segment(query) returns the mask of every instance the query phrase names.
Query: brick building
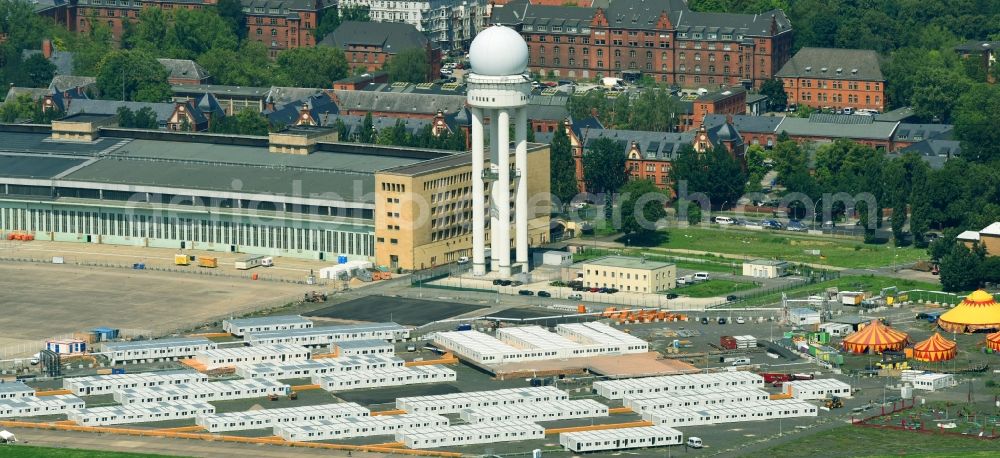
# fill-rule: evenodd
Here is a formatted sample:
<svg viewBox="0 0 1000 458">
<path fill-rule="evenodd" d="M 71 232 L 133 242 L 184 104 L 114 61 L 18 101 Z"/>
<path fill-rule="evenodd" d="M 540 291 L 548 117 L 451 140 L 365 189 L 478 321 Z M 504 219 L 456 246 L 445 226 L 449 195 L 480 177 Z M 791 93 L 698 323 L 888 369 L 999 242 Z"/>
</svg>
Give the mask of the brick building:
<svg viewBox="0 0 1000 458">
<path fill-rule="evenodd" d="M 776 76 L 782 80 L 788 97 L 788 104 L 801 104 L 816 108 L 831 108 L 838 111 L 845 108 L 884 111 L 885 105 L 885 79 L 881 71 L 877 52 L 870 50 L 821 48 L 803 48 L 777 72 Z"/>
<path fill-rule="evenodd" d="M 997 62 L 998 50 L 1000 50 L 1000 41 L 969 41 L 955 47 L 955 51 L 964 59 L 975 58 L 980 60 L 980 64 L 986 74 L 987 81 L 991 83 L 996 83 L 996 76 L 990 71 Z"/>
<path fill-rule="evenodd" d="M 436 79 L 441 67 L 441 50 L 430 43 L 428 39 L 411 24 L 387 22 L 367 22 L 345 21 L 335 31 L 324 38 L 318 45 L 336 47 L 344 50 L 351 72 L 360 69 L 370 73 L 379 70 L 395 55 L 410 49 L 417 48 L 425 50 L 429 66 L 427 77 L 428 81 Z"/>
<path fill-rule="evenodd" d="M 688 128 L 693 128 L 703 125 L 705 116 L 712 114 L 733 115 L 740 115 L 746 113 L 746 92 L 742 87 L 737 87 L 701 95 L 692 102 L 692 108 L 690 116 L 690 120 L 687 124 Z"/>
<path fill-rule="evenodd" d="M 247 37 L 263 43 L 269 48 L 271 57 L 275 57 L 279 51 L 305 46 L 316 46 L 314 32 L 323 11 L 335 5 L 335 2 L 320 0 L 242 0 L 243 8 L 247 23 Z M 76 0 L 71 6 L 74 11 L 65 16 L 72 19 L 76 32 L 88 32 L 96 20 L 105 23 L 111 30 L 115 39 L 120 39 L 123 29 L 123 22 L 136 22 L 141 8 L 154 7 L 170 11 L 181 9 L 199 9 L 216 4 L 216 0 L 146 0 L 142 1 L 114 0 Z"/>
<path fill-rule="evenodd" d="M 790 57 L 793 31 L 783 11 L 775 10 L 755 15 L 695 12 L 688 9 L 685 0 L 616 0 L 605 8 L 535 5 L 523 0 L 516 0 L 492 10 L 491 23 L 516 27 L 528 42 L 530 53 L 529 70 L 565 78 L 590 79 L 607 76 L 620 76 L 627 71 L 638 71 L 659 81 L 684 87 L 757 86 L 772 76 Z"/>
</svg>

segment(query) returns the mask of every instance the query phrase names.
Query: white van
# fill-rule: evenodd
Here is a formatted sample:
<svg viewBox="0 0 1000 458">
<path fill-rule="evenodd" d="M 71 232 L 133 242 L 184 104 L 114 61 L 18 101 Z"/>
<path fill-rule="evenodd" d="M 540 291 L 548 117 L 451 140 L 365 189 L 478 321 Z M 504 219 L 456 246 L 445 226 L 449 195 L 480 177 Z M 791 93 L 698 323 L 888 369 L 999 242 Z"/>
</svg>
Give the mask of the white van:
<svg viewBox="0 0 1000 458">
<path fill-rule="evenodd" d="M 716 217 L 715 218 L 715 222 L 720 225 L 731 225 L 735 224 L 735 222 L 733 218 L 725 216 L 718 216 Z"/>
<path fill-rule="evenodd" d="M 696 272 L 693 276 L 694 280 L 699 282 L 704 281 L 706 281 L 710 279 L 710 277 L 709 273 L 705 272 Z"/>
<path fill-rule="evenodd" d="M 739 358 L 731 362 L 731 366 L 740 366 L 749 365 L 751 362 L 749 358 L 743 357 L 744 358 Z"/>
<path fill-rule="evenodd" d="M 686 443 L 687 446 L 691 448 L 699 449 L 703 447 L 703 443 L 701 439 L 698 437 L 689 437 Z"/>
</svg>

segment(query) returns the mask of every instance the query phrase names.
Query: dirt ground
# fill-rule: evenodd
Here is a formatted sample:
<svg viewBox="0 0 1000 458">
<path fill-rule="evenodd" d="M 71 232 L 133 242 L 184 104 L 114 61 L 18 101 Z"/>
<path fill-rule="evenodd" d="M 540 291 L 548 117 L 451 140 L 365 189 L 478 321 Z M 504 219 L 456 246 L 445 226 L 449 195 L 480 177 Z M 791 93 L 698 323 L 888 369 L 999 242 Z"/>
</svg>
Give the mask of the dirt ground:
<svg viewBox="0 0 1000 458">
<path fill-rule="evenodd" d="M 39 340 L 102 326 L 153 331 L 154 336 L 265 306 L 277 306 L 298 298 L 310 287 L 288 283 L 256 281 L 235 277 L 213 276 L 166 272 L 21 262 L 0 263 L 0 328 L 5 332 L 0 338 L 0 357 L 24 356 L 10 354 L 13 346 L 37 346 Z M 27 354 L 38 352 L 38 347 Z"/>
</svg>

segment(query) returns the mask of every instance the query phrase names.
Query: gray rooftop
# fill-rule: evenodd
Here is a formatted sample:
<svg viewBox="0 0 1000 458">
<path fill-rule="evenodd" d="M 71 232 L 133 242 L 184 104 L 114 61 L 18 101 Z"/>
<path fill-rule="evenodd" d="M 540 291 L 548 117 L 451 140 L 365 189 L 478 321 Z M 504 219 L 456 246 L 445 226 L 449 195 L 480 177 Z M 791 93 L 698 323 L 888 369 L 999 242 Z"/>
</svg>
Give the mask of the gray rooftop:
<svg viewBox="0 0 1000 458">
<path fill-rule="evenodd" d="M 949 137 L 955 126 L 948 124 L 924 124 L 900 123 L 897 128 L 894 137 L 895 141 L 919 142 L 925 140 L 934 138 Z"/>
<path fill-rule="evenodd" d="M 825 48 L 813 48 L 807 47 L 799 50 L 777 73 L 776 77 L 828 79 L 868 81 L 884 81 L 885 79 L 881 71 L 877 52 L 872 50 Z"/>
<path fill-rule="evenodd" d="M 732 117 L 732 124 L 742 133 L 773 133 L 779 124 L 784 120 L 784 116 L 764 116 L 736 115 Z M 727 121 L 726 115 L 715 114 L 705 115 L 704 124 L 708 127 L 722 124 Z"/>
<path fill-rule="evenodd" d="M 391 346 L 391 344 L 384 340 L 357 340 L 353 341 L 347 341 L 337 342 L 336 346 L 343 349 L 363 349 L 367 348 Z"/>
<path fill-rule="evenodd" d="M 778 133 L 784 132 L 792 136 L 838 138 L 856 138 L 886 140 L 891 139 L 897 123 L 877 122 L 869 124 L 845 124 L 834 122 L 816 122 L 812 119 L 789 117 L 785 117 L 774 131 Z"/>
<path fill-rule="evenodd" d="M 595 265 L 599 266 L 621 268 L 635 269 L 652 270 L 673 266 L 675 264 L 665 262 L 653 261 L 637 258 L 622 256 L 608 256 L 581 262 L 581 264 Z"/>
<path fill-rule="evenodd" d="M 170 72 L 167 78 L 180 79 L 192 79 L 200 81 L 207 80 L 210 76 L 208 72 L 201 66 L 192 60 L 184 59 L 174 59 L 160 58 L 156 60 Z"/>
<path fill-rule="evenodd" d="M 64 91 L 80 87 L 87 88 L 96 86 L 96 77 L 67 75 L 55 75 L 49 85 L 49 90 L 60 91 Z"/>
<path fill-rule="evenodd" d="M 42 178 L 49 179 L 71 168 L 84 163 L 86 159 L 72 159 L 61 157 L 49 157 L 29 155 L 0 154 L 0 176 L 11 178 Z"/>
<path fill-rule="evenodd" d="M 211 344 L 212 341 L 204 337 L 192 337 L 188 338 L 176 338 L 136 341 L 122 342 L 103 342 L 103 351 L 124 351 L 149 348 L 162 348 L 186 346 Z"/>
<path fill-rule="evenodd" d="M 318 45 L 336 47 L 346 50 L 351 45 L 375 46 L 380 47 L 383 52 L 394 54 L 413 48 L 422 49 L 426 48 L 428 40 L 414 25 L 398 22 L 371 22 L 345 21 L 331 33 L 326 36 Z"/>
<path fill-rule="evenodd" d="M 784 266 L 788 264 L 786 261 L 775 260 L 755 259 L 756 260 L 747 261 L 746 264 L 756 265 L 763 266 Z"/>
<path fill-rule="evenodd" d="M 311 323 L 312 321 L 299 315 L 282 315 L 278 316 L 271 316 L 236 319 L 228 319 L 224 321 L 228 323 L 232 326 L 243 327 L 281 324 L 304 323 Z"/>
<path fill-rule="evenodd" d="M 182 94 L 186 95 L 210 93 L 216 95 L 216 97 L 235 96 L 264 99 L 272 89 L 269 87 L 235 86 L 204 84 L 196 85 L 172 85 L 171 90 L 176 94 Z"/>
<path fill-rule="evenodd" d="M 29 392 L 33 393 L 36 391 L 34 389 L 20 381 L 9 381 L 7 382 L 0 382 L 0 393 L 14 393 Z"/>
<path fill-rule="evenodd" d="M 0 130 L 0 152 L 20 152 L 38 154 L 46 154 L 66 156 L 93 156 L 115 146 L 121 139 L 101 138 L 91 143 L 77 142 L 63 142 L 50 140 L 50 133 L 11 132 Z"/>
<path fill-rule="evenodd" d="M 439 111 L 446 113 L 455 113 L 464 109 L 467 97 L 462 93 L 448 94 L 425 94 L 409 92 L 387 92 L 372 90 L 355 91 L 333 90 L 336 105 L 342 110 L 357 111 L 357 110 L 402 113 L 425 114 L 435 114 Z"/>
</svg>

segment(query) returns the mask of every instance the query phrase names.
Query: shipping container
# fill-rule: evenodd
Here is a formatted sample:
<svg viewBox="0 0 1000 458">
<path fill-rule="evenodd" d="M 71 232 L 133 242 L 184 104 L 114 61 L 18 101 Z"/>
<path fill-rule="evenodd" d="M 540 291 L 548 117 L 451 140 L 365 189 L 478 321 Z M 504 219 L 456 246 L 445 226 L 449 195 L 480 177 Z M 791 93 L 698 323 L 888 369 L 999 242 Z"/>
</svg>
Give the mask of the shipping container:
<svg viewBox="0 0 1000 458">
<path fill-rule="evenodd" d="M 188 255 L 184 254 L 175 254 L 174 257 L 174 264 L 177 265 L 186 266 L 190 264 L 190 259 Z"/>
<path fill-rule="evenodd" d="M 216 268 L 218 265 L 218 258 L 209 256 L 198 256 L 198 266 L 206 268 Z"/>
</svg>

